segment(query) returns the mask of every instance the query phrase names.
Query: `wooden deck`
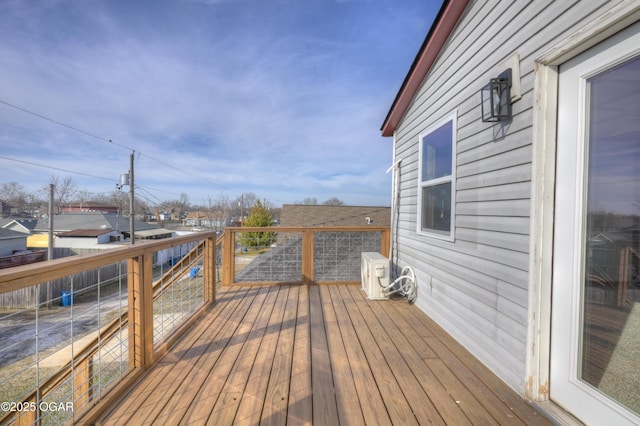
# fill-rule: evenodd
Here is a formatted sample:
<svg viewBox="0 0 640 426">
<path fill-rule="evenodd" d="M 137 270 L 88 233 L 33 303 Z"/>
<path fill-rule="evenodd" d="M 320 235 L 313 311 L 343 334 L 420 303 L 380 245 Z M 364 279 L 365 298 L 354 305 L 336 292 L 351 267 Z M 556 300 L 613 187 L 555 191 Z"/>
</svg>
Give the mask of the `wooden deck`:
<svg viewBox="0 0 640 426">
<path fill-rule="evenodd" d="M 469 424 L 550 424 L 545 418 L 474 358 L 420 310 L 402 300 L 386 301 L 368 301 L 358 286 L 292 286 L 222 288 L 217 302 L 185 336 L 114 406 L 98 420 L 103 424 L 248 424 L 384 425 Z"/>
</svg>

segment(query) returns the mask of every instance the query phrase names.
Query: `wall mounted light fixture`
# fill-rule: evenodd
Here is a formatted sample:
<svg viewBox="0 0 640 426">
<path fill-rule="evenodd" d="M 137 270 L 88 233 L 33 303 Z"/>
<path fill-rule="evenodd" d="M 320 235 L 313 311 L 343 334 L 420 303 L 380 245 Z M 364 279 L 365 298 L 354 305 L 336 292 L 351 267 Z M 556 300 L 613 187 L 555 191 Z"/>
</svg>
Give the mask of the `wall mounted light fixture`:
<svg viewBox="0 0 640 426">
<path fill-rule="evenodd" d="M 481 89 L 482 122 L 497 122 L 506 120 L 511 118 L 511 98 L 510 91 L 512 83 L 511 74 L 511 67 L 495 78 L 492 78 L 489 83 Z"/>
</svg>

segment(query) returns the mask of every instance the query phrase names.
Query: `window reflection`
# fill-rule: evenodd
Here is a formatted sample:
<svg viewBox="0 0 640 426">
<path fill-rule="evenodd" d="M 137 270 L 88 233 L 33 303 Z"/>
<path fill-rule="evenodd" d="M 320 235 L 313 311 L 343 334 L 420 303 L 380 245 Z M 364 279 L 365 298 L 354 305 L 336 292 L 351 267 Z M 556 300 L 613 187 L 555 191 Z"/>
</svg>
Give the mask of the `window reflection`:
<svg viewBox="0 0 640 426">
<path fill-rule="evenodd" d="M 587 174 L 586 203 L 585 265 L 583 297 L 582 359 L 581 378 L 636 412 L 640 412 L 640 313 L 640 59 L 636 58 L 589 79 L 588 170 Z"/>
<path fill-rule="evenodd" d="M 455 132 L 456 112 L 443 122 L 436 124 L 420 135 L 420 153 L 418 189 L 418 232 L 441 238 L 449 239 L 453 237 L 453 230 L 455 219 L 455 207 L 452 201 L 455 194 Z"/>
<path fill-rule="evenodd" d="M 422 228 L 436 232 L 445 234 L 449 234 L 451 223 L 451 182 L 439 185 L 424 187 L 422 197 L 422 209 L 423 213 L 422 220 Z"/>
<path fill-rule="evenodd" d="M 423 163 L 422 174 L 422 181 L 438 178 L 451 175 L 452 163 L 452 130 L 453 122 L 449 121 L 423 138 L 422 165 Z"/>
</svg>

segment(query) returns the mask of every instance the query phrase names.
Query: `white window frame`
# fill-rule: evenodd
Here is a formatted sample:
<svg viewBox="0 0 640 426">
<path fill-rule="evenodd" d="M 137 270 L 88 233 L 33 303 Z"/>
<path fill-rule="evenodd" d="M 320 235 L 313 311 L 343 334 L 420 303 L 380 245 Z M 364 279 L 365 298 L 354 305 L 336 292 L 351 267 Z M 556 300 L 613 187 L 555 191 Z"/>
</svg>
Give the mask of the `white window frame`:
<svg viewBox="0 0 640 426">
<path fill-rule="evenodd" d="M 418 162 L 419 162 L 417 193 L 417 214 L 416 229 L 418 234 L 434 238 L 453 242 L 455 239 L 455 216 L 456 182 L 456 157 L 457 135 L 457 110 L 454 111 L 429 127 L 418 136 L 419 154 Z M 422 181 L 423 171 L 423 144 L 423 139 L 449 122 L 452 122 L 451 149 L 451 175 L 436 178 Z M 423 188 L 451 182 L 450 230 L 448 234 L 428 230 L 422 228 L 423 218 L 422 200 Z"/>
</svg>

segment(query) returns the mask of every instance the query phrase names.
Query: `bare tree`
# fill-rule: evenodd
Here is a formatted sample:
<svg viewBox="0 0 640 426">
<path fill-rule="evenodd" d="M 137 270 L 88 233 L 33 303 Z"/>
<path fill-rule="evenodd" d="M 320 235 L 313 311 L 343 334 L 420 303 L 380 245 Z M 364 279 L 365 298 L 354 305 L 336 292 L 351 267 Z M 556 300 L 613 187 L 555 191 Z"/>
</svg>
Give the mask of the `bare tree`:
<svg viewBox="0 0 640 426">
<path fill-rule="evenodd" d="M 22 201 L 25 195 L 24 186 L 16 182 L 11 181 L 0 185 L 0 199 L 4 200 L 10 203 L 16 204 Z"/>
<path fill-rule="evenodd" d="M 344 202 L 336 197 L 332 197 L 323 202 L 323 205 L 336 206 L 340 206 L 344 205 Z"/>
<path fill-rule="evenodd" d="M 158 206 L 160 210 L 165 211 L 171 212 L 173 217 L 173 215 L 182 217 L 187 211 L 191 210 L 192 207 L 189 203 L 188 195 L 184 192 L 180 194 L 180 199 L 168 200 L 163 202 Z"/>
<path fill-rule="evenodd" d="M 180 193 L 180 198 L 178 207 L 179 207 L 181 212 L 183 212 L 187 211 L 190 207 L 188 194 L 184 192 Z"/>
<path fill-rule="evenodd" d="M 61 213 L 63 207 L 68 204 L 78 191 L 77 185 L 73 177 L 69 176 L 62 178 L 58 175 L 52 175 L 50 179 L 49 183 L 54 185 L 54 202 L 57 208 L 57 214 Z M 47 186 L 43 190 L 48 191 Z"/>
<path fill-rule="evenodd" d="M 118 190 L 114 190 L 111 194 L 109 201 L 113 205 L 117 206 L 119 214 L 123 214 L 126 211 L 128 211 L 129 197 L 128 193 L 124 191 Z"/>
<path fill-rule="evenodd" d="M 150 212 L 150 207 L 148 201 L 145 199 L 137 197 L 135 197 L 135 214 L 138 215 L 144 215 Z"/>
<path fill-rule="evenodd" d="M 6 202 L 11 206 L 16 209 L 24 215 L 32 216 L 37 207 L 36 197 L 32 194 L 25 192 L 25 187 L 21 184 L 14 181 L 0 184 L 0 199 Z"/>
<path fill-rule="evenodd" d="M 232 214 L 239 217 L 243 216 L 246 217 L 249 213 L 250 210 L 255 204 L 259 197 L 253 192 L 249 192 L 247 193 L 243 193 L 235 199 L 232 203 Z"/>
<path fill-rule="evenodd" d="M 296 204 L 311 205 L 317 205 L 318 203 L 318 199 L 315 197 L 307 197 L 301 202 L 296 202 Z"/>
<path fill-rule="evenodd" d="M 39 192 L 29 193 L 24 194 L 24 202 L 21 206 L 20 209 L 30 217 L 36 217 L 41 209 L 41 205 L 46 203 L 38 193 Z"/>
<path fill-rule="evenodd" d="M 231 213 L 231 204 L 229 198 L 225 194 L 221 193 L 217 200 L 215 202 L 212 207 L 212 211 L 213 217 L 217 222 L 221 224 L 225 224 L 227 219 Z"/>
<path fill-rule="evenodd" d="M 92 196 L 90 192 L 86 190 L 78 190 L 76 194 L 75 201 L 79 204 L 81 208 L 83 208 L 87 202 L 92 200 Z"/>
</svg>

